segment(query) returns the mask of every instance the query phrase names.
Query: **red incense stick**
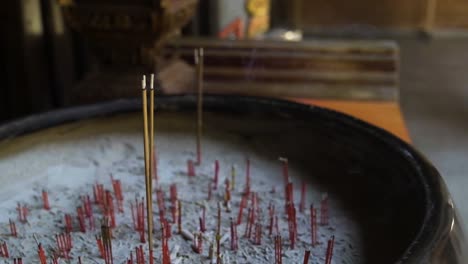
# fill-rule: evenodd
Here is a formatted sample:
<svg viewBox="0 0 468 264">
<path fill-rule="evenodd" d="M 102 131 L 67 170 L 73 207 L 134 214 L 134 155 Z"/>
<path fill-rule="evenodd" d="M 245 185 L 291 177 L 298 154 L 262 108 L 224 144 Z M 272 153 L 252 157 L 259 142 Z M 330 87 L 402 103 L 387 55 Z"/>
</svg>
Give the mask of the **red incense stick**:
<svg viewBox="0 0 468 264">
<path fill-rule="evenodd" d="M 50 210 L 50 206 L 49 202 L 48 195 L 47 191 L 43 190 L 42 191 L 42 196 L 43 204 L 43 208 L 46 210 Z"/>
<path fill-rule="evenodd" d="M 251 184 L 250 181 L 250 159 L 246 159 L 246 182 L 245 195 L 249 195 L 250 193 Z"/>
<path fill-rule="evenodd" d="M 277 235 L 275 238 L 274 243 L 275 241 L 275 264 L 282 264 L 282 241 L 281 236 Z"/>
<path fill-rule="evenodd" d="M 190 177 L 194 177 L 195 175 L 195 169 L 193 160 L 188 160 L 187 163 L 187 175 Z"/>
<path fill-rule="evenodd" d="M 331 264 L 331 262 L 333 255 L 333 251 L 335 236 L 332 236 L 330 240 L 328 240 L 328 242 L 326 254 L 326 259 L 325 264 Z"/>
<path fill-rule="evenodd" d="M 311 204 L 310 208 L 311 222 L 310 220 L 311 226 L 311 243 L 314 248 L 317 243 L 317 214 L 316 210 L 313 205 L 314 204 Z"/>
<path fill-rule="evenodd" d="M 308 264 L 309 262 L 310 255 L 311 251 L 310 250 L 306 250 L 304 255 L 304 259 L 303 264 Z"/>
<path fill-rule="evenodd" d="M 13 237 L 17 237 L 17 233 L 16 224 L 10 219 L 9 218 L 10 232 Z"/>
<path fill-rule="evenodd" d="M 216 190 L 218 186 L 219 174 L 219 161 L 217 160 L 215 160 L 215 169 L 213 182 L 214 184 L 214 189 Z"/>
</svg>

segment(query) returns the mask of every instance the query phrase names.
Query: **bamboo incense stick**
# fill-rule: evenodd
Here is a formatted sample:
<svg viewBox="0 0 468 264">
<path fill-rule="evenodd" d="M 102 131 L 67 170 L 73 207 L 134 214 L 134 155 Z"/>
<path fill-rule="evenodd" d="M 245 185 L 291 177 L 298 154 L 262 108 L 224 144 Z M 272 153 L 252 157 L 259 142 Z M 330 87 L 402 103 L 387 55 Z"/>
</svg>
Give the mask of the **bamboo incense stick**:
<svg viewBox="0 0 468 264">
<path fill-rule="evenodd" d="M 152 241 L 152 210 L 151 187 L 151 175 L 150 171 L 151 167 L 149 159 L 150 157 L 149 152 L 149 145 L 148 116 L 147 96 L 146 81 L 146 77 L 144 74 L 142 82 L 142 95 L 143 109 L 144 141 L 144 150 L 145 172 L 145 180 L 146 194 L 147 216 L 147 224 L 148 228 L 147 232 L 149 249 L 152 249 L 153 244 Z"/>
<path fill-rule="evenodd" d="M 150 123 L 149 140 L 150 152 L 149 150 L 150 157 L 149 162 L 150 160 L 150 167 L 151 179 L 156 178 L 156 172 L 154 169 L 155 155 L 154 134 L 154 114 L 155 110 L 154 105 L 154 98 L 155 94 L 154 87 L 154 74 L 151 74 L 150 79 Z M 151 187 L 151 191 L 152 189 L 152 181 L 150 181 Z"/>
<path fill-rule="evenodd" d="M 154 154 L 155 156 L 154 147 L 154 121 L 155 107 L 154 98 L 155 94 L 154 87 L 154 74 L 151 74 L 150 79 L 150 125 L 149 136 L 150 134 L 149 141 L 149 153 L 150 157 L 148 161 L 148 167 L 149 165 L 148 174 L 148 184 L 149 186 L 147 192 L 147 202 L 149 209 L 147 209 L 148 233 L 149 250 L 152 251 L 153 242 L 152 238 L 153 226 L 153 212 L 152 214 L 153 207 L 152 203 L 153 183 L 153 179 L 155 175 L 152 174 L 155 173 L 154 166 Z"/>
<path fill-rule="evenodd" d="M 202 155 L 201 144 L 202 137 L 203 115 L 203 82 L 204 60 L 204 52 L 203 48 L 199 48 L 194 51 L 195 61 L 197 72 L 197 165 L 201 164 Z"/>
</svg>

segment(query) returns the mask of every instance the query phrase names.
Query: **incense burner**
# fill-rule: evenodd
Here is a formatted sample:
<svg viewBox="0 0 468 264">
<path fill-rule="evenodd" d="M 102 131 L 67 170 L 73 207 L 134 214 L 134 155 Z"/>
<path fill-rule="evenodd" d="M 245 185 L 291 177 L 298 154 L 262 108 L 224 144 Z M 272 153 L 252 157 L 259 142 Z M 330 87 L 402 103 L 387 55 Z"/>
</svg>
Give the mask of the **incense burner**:
<svg viewBox="0 0 468 264">
<path fill-rule="evenodd" d="M 187 162 L 195 157 L 195 120 L 196 98 L 189 96 L 161 97 L 156 99 L 156 144 L 160 187 L 167 207 L 166 218 L 172 220 L 171 199 L 176 192 L 182 203 L 182 219 L 184 232 L 178 232 L 177 224 L 172 224 L 172 236 L 168 241 L 171 252 L 177 251 L 172 260 L 184 263 L 209 259 L 217 223 L 217 203 L 226 200 L 226 179 L 233 185 L 230 209 L 223 205 L 221 214 L 223 235 L 221 249 L 223 256 L 236 263 L 278 263 L 278 238 L 275 229 L 269 234 L 271 205 L 275 205 L 279 221 L 280 248 L 283 263 L 301 262 L 307 250 L 311 250 L 311 263 L 327 263 L 328 245 L 333 237 L 333 263 L 465 263 L 466 244 L 458 223 L 455 208 L 440 175 L 426 159 L 409 145 L 382 130 L 348 116 L 324 109 L 277 100 L 242 97 L 208 96 L 204 97 L 205 123 L 202 165 L 193 167 L 192 177 Z M 70 254 L 73 259 L 95 260 L 103 264 L 94 236 L 99 230 L 92 231 L 87 222 L 84 234 L 76 218 L 75 207 L 87 202 L 79 197 L 90 195 L 93 201 L 92 187 L 98 181 L 108 188 L 117 201 L 117 192 L 112 189 L 116 180 L 120 181 L 124 196 L 124 213 L 118 213 L 119 202 L 115 201 L 116 225 L 113 229 L 115 261 L 124 261 L 137 245 L 139 255 L 139 236 L 132 223 L 130 203 L 134 206 L 141 202 L 133 198 L 143 192 L 142 148 L 140 102 L 136 100 L 123 100 L 114 102 L 57 111 L 14 122 L 0 127 L 1 148 L 0 153 L 2 223 L 8 223 L 8 217 L 16 223 L 18 235 L 6 238 L 12 258 L 21 255 L 30 260 L 38 258 L 31 232 L 36 232 L 48 258 L 51 253 L 48 248 L 56 248 L 55 242 L 49 236 L 67 228 L 66 220 L 60 220 L 67 213 L 73 215 L 72 236 L 74 244 Z M 260 238 L 255 224 L 250 239 L 245 235 L 250 205 L 246 206 L 237 229 L 237 249 L 232 249 L 229 219 L 237 220 L 247 182 L 247 174 L 251 174 L 250 192 L 257 193 L 260 223 L 264 225 Z M 294 187 L 288 192 L 295 204 L 298 230 L 295 248 L 291 248 L 290 231 L 285 210 L 284 177 L 286 173 Z M 311 215 L 308 211 L 311 204 L 317 210 L 317 244 L 312 246 Z M 40 190 L 48 191 L 49 210 L 44 209 Z M 27 207 L 27 219 L 17 219 L 17 208 Z M 306 210 L 301 211 L 302 186 L 306 186 Z M 328 204 L 328 223 L 322 222 L 325 198 Z M 162 256 L 161 245 L 153 249 L 158 264 Z M 201 236 L 198 219 L 205 219 L 206 231 Z M 155 229 L 156 244 L 162 243 L 160 229 Z M 99 203 L 92 205 L 97 218 L 101 211 Z M 278 157 L 288 157 L 287 166 Z M 219 170 L 218 180 L 214 180 L 217 165 Z M 24 225 L 20 220 L 30 221 Z"/>
</svg>

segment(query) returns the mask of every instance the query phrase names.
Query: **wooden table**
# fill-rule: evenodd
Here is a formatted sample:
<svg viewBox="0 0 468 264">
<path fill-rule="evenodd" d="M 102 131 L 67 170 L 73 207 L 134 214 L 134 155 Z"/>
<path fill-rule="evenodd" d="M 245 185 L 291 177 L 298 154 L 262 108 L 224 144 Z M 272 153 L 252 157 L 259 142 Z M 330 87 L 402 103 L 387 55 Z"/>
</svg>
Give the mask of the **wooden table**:
<svg viewBox="0 0 468 264">
<path fill-rule="evenodd" d="M 315 105 L 345 113 L 358 118 L 390 132 L 407 142 L 411 142 L 410 138 L 399 104 L 393 101 L 379 102 L 381 101 L 355 101 L 333 100 L 305 99 L 292 98 L 290 100 L 301 103 Z"/>
</svg>

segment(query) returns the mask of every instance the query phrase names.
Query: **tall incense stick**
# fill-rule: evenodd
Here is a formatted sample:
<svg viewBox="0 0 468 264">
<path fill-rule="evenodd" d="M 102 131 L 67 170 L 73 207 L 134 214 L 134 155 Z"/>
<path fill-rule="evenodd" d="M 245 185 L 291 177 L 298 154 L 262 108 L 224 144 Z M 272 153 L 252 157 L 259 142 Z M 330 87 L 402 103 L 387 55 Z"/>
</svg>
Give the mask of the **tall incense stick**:
<svg viewBox="0 0 468 264">
<path fill-rule="evenodd" d="M 147 97 L 146 80 L 146 76 L 143 76 L 142 85 L 142 92 L 143 112 L 144 134 L 144 149 L 145 171 L 145 180 L 146 194 L 147 216 L 147 224 L 148 230 L 147 230 L 149 250 L 152 250 L 153 245 L 152 238 L 152 229 L 153 231 L 152 222 L 152 198 L 151 193 L 152 195 L 151 188 L 151 173 L 150 171 L 151 167 L 151 163 L 149 160 L 150 156 L 149 151 L 150 144 L 148 126 L 148 114 Z"/>
<path fill-rule="evenodd" d="M 197 165 L 201 164 L 201 154 L 202 156 L 201 149 L 202 128 L 203 122 L 203 81 L 204 59 L 204 52 L 203 48 L 199 48 L 194 51 L 195 61 L 197 72 Z"/>
<path fill-rule="evenodd" d="M 151 74 L 150 81 L 150 123 L 149 140 L 150 152 L 149 150 L 150 157 L 149 162 L 150 160 L 150 171 L 151 179 L 155 178 L 154 172 L 155 174 L 154 167 L 154 157 L 155 153 L 154 144 L 154 93 L 154 74 Z M 152 191 L 152 179 L 150 182 L 151 189 Z"/>
<path fill-rule="evenodd" d="M 151 74 L 150 85 L 150 132 L 149 130 L 150 136 L 150 148 L 149 152 L 150 156 L 149 163 L 149 168 L 150 166 L 148 179 L 149 187 L 149 198 L 148 196 L 151 212 L 153 207 L 152 204 L 153 177 L 154 177 L 153 173 L 155 173 L 154 164 L 155 147 L 154 144 L 154 117 L 155 111 L 154 98 L 155 94 L 154 87 L 154 74 Z M 148 218 L 149 220 L 148 226 L 151 227 L 151 231 L 152 233 L 153 221 L 153 214 L 151 213 Z"/>
<path fill-rule="evenodd" d="M 150 170 L 149 168 L 148 181 L 149 187 L 147 191 L 147 201 L 149 201 L 149 208 L 147 213 L 148 215 L 148 243 L 149 256 L 150 260 L 149 264 L 153 264 L 153 242 L 152 238 L 153 226 L 153 215 L 152 211 L 153 205 L 152 206 L 153 179 L 156 175 L 152 175 L 156 173 L 154 166 L 155 166 L 155 160 L 154 131 L 154 115 L 155 111 L 154 98 L 155 93 L 154 88 L 154 74 L 151 74 L 150 83 L 150 143 L 150 148 L 149 152 L 150 156 L 149 163 Z"/>
</svg>

